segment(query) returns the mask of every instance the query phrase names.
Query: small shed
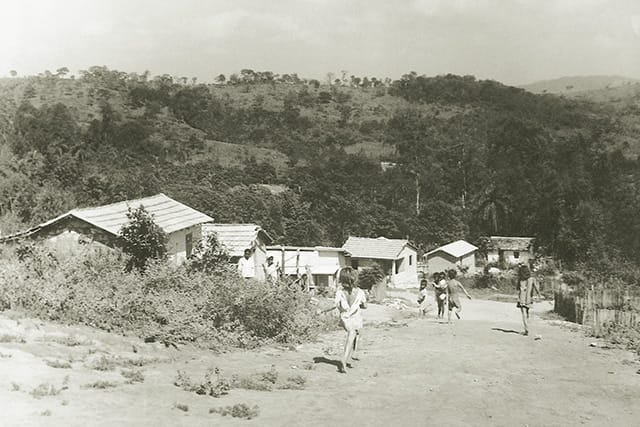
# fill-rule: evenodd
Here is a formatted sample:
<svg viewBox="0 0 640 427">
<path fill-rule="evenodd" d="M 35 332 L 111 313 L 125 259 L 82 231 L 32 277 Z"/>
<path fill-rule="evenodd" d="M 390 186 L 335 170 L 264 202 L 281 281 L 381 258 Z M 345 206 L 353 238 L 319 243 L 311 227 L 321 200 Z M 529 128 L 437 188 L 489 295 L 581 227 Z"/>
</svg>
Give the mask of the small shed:
<svg viewBox="0 0 640 427">
<path fill-rule="evenodd" d="M 434 249 L 426 253 L 424 258 L 427 264 L 428 273 L 431 274 L 452 269 L 464 272 L 470 275 L 475 274 L 476 270 L 476 255 L 477 247 L 463 240 L 459 240 Z"/>
<path fill-rule="evenodd" d="M 95 207 L 77 208 L 22 232 L 0 238 L 0 243 L 28 239 L 40 241 L 57 250 L 73 254 L 82 247 L 105 248 L 115 248 L 119 246 L 119 236 L 122 226 L 129 222 L 127 215 L 129 208 L 136 209 L 142 206 L 153 216 L 154 222 L 167 234 L 167 256 L 177 264 L 184 262 L 191 253 L 194 242 L 200 238 L 200 224 L 214 220 L 208 216 L 161 193 L 153 196 Z"/>
<path fill-rule="evenodd" d="M 350 236 L 342 247 L 351 254 L 351 266 L 359 270 L 370 267 L 374 264 L 380 265 L 387 276 L 391 285 L 395 287 L 403 288 L 418 287 L 417 254 L 417 248 L 406 239 L 389 239 L 384 237 L 372 238 L 366 238 Z"/>
<path fill-rule="evenodd" d="M 300 277 L 303 273 L 311 277 L 311 285 L 319 287 L 335 287 L 335 273 L 341 268 L 350 264 L 349 259 L 350 254 L 343 248 L 319 246 L 310 247 L 294 246 L 267 246 L 267 256 L 274 256 L 274 262 L 280 266 L 284 275 L 289 276 Z"/>
<path fill-rule="evenodd" d="M 487 252 L 487 261 L 490 263 L 496 263 L 508 265 L 513 265 L 521 263 L 527 264 L 534 259 L 533 243 L 535 239 L 532 237 L 515 237 L 491 236 L 489 246 Z"/>
<path fill-rule="evenodd" d="M 202 225 L 202 238 L 205 239 L 212 233 L 216 234 L 219 242 L 227 249 L 231 258 L 231 262 L 236 263 L 244 254 L 245 249 L 253 249 L 252 258 L 255 266 L 256 280 L 265 280 L 263 265 L 265 264 L 267 256 L 267 247 L 273 240 L 269 234 L 259 226 L 255 224 L 232 224 L 208 223 Z"/>
</svg>

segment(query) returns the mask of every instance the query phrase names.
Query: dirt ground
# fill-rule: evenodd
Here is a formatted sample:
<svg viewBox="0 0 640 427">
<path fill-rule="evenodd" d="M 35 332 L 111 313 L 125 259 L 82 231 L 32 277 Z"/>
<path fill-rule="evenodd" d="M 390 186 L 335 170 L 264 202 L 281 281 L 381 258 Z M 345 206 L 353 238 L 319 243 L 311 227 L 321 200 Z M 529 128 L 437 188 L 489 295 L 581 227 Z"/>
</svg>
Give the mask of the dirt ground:
<svg viewBox="0 0 640 427">
<path fill-rule="evenodd" d="M 480 300 L 464 301 L 463 319 L 448 326 L 431 317 L 417 318 L 415 309 L 371 304 L 365 315 L 361 360 L 346 374 L 338 374 L 335 363 L 343 343 L 344 333 L 339 331 L 326 334 L 320 340 L 293 348 L 271 347 L 252 351 L 217 354 L 187 347 L 176 349 L 83 327 L 67 327 L 7 313 L 0 315 L 0 401 L 2 405 L 1 425 L 12 426 L 239 426 L 248 425 L 271 426 L 414 426 L 435 425 L 458 426 L 640 426 L 640 365 L 634 355 L 624 350 L 606 348 L 601 341 L 588 337 L 578 326 L 537 316 L 551 308 L 550 303 L 537 303 L 529 337 L 522 336 L 519 314 L 513 303 Z M 302 389 L 264 391 L 233 389 L 220 398 L 198 395 L 173 385 L 178 369 L 195 379 L 202 378 L 208 367 L 218 367 L 225 377 L 275 370 L 280 378 L 302 376 L 306 381 Z M 208 412 L 211 409 L 240 403 L 259 407 L 259 415 L 251 421 Z M 141 371 L 145 381 L 129 384 L 120 371 Z M 105 389 L 88 386 L 101 380 L 113 385 Z M 117 361 L 115 366 L 105 366 L 104 359 Z M 67 367 L 52 367 L 46 363 L 55 361 Z"/>
</svg>

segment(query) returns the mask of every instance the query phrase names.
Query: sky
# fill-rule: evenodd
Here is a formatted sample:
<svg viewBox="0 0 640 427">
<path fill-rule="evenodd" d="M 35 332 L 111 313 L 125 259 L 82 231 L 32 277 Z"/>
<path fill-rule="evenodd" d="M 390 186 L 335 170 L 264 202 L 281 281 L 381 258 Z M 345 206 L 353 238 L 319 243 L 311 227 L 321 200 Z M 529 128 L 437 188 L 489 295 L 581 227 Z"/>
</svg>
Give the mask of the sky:
<svg viewBox="0 0 640 427">
<path fill-rule="evenodd" d="M 497 80 L 507 84 L 521 84 L 564 76 L 589 75 L 618 75 L 640 78 L 640 0 L 178 0 L 0 0 L 0 76 L 7 76 L 12 69 L 20 75 L 30 75 L 67 66 L 74 74 L 93 65 L 103 65 L 122 71 L 192 77 L 207 83 L 220 73 L 227 75 L 245 68 L 278 73 L 297 73 L 301 77 L 325 79 L 327 73 L 397 78 L 411 71 L 430 76 L 451 73 Z"/>
</svg>

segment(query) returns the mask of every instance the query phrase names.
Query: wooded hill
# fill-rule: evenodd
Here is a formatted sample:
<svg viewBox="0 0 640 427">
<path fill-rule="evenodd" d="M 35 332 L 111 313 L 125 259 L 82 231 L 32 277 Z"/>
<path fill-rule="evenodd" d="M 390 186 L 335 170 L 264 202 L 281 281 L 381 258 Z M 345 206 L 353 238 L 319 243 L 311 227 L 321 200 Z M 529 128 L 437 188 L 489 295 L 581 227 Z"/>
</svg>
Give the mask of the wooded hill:
<svg viewBox="0 0 640 427">
<path fill-rule="evenodd" d="M 412 72 L 395 81 L 351 76 L 328 83 L 248 70 L 207 85 L 186 79 L 122 72 L 94 66 L 76 78 L 66 77 L 66 70 L 35 76 L 0 80 L 0 227 L 3 234 L 46 219 L 76 206 L 101 204 L 147 195 L 161 191 L 214 217 L 217 221 L 256 222 L 269 231 L 280 243 L 341 245 L 348 235 L 409 237 L 424 250 L 460 237 L 477 243 L 479 236 L 491 234 L 537 236 L 540 250 L 570 263 L 585 261 L 604 269 L 638 259 L 640 252 L 640 171 L 636 157 L 639 96 L 630 95 L 624 104 L 599 103 L 531 93 L 493 81 L 479 81 L 471 76 L 424 77 Z M 397 167 L 382 169 L 379 161 L 394 162 Z"/>
</svg>

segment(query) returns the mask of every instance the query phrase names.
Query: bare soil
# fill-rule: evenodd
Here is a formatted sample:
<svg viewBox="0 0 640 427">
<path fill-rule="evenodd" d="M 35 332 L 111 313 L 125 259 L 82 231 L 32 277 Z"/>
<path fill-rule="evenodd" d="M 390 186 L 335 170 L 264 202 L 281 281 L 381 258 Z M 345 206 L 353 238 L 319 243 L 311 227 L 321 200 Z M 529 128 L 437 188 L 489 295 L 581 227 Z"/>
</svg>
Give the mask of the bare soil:
<svg viewBox="0 0 640 427">
<path fill-rule="evenodd" d="M 539 315 L 550 310 L 550 303 L 537 303 L 529 337 L 522 336 L 519 314 L 513 303 L 479 300 L 465 301 L 461 320 L 449 325 L 431 317 L 417 318 L 414 308 L 398 310 L 398 304 L 388 306 L 372 304 L 365 315 L 361 358 L 347 374 L 338 374 L 335 363 L 343 346 L 344 332 L 330 332 L 317 341 L 292 348 L 274 346 L 251 351 L 237 351 L 221 354 L 189 347 L 170 348 L 85 327 L 56 325 L 10 313 L 0 314 L 0 401 L 2 405 L 2 426 L 198 426 L 202 425 L 317 426 L 421 426 L 428 425 L 465 426 L 635 426 L 640 424 L 640 366 L 632 353 L 619 349 L 610 349 L 586 335 L 579 326 L 556 320 L 543 320 Z M 185 391 L 173 384 L 179 369 L 195 380 L 201 379 L 209 367 L 218 367 L 224 376 L 255 374 L 275 369 L 281 379 L 299 375 L 306 379 L 303 389 L 263 391 L 233 389 L 219 399 Z M 259 407 L 259 415 L 251 421 L 208 412 L 212 409 L 241 403 Z M 128 384 L 121 370 L 140 370 L 145 381 Z M 95 384 L 109 384 L 104 389 L 89 386 Z"/>
</svg>

